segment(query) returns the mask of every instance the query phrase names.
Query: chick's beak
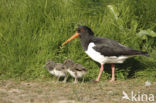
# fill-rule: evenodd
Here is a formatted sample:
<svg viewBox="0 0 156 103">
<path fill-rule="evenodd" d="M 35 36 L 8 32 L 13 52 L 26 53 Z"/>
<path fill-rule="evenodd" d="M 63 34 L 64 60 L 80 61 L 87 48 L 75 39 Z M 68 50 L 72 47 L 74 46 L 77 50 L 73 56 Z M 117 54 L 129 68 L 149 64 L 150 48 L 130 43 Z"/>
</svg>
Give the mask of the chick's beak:
<svg viewBox="0 0 156 103">
<path fill-rule="evenodd" d="M 63 43 L 62 46 L 63 46 L 69 42 L 73 39 L 79 36 L 80 35 L 77 31 L 75 34 Z"/>
</svg>

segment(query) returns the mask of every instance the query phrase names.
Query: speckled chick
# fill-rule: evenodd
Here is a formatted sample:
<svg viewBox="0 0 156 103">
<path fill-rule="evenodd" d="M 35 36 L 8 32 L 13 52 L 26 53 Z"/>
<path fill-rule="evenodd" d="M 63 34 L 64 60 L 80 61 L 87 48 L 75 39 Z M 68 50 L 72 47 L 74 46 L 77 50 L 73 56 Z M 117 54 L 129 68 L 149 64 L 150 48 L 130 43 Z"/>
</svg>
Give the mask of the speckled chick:
<svg viewBox="0 0 156 103">
<path fill-rule="evenodd" d="M 56 76 L 57 78 L 58 76 L 58 82 L 60 78 L 61 77 L 65 77 L 63 82 L 66 82 L 67 78 L 67 70 L 64 66 L 63 64 L 59 63 L 55 63 L 54 61 L 50 60 L 48 60 L 45 65 L 46 68 L 48 68 L 49 73 Z"/>
<path fill-rule="evenodd" d="M 68 72 L 71 76 L 75 78 L 74 84 L 75 83 L 79 82 L 78 81 L 78 78 L 80 78 L 88 72 L 88 70 L 80 64 L 76 63 L 75 63 L 70 59 L 66 59 L 68 60 L 65 60 L 64 64 L 67 69 Z"/>
</svg>

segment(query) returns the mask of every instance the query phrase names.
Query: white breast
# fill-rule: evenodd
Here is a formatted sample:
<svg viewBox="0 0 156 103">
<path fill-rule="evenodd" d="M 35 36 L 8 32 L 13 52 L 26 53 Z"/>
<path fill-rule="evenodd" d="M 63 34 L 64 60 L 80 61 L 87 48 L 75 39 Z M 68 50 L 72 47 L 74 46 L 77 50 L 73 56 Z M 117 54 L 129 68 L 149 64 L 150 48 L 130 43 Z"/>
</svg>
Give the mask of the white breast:
<svg viewBox="0 0 156 103">
<path fill-rule="evenodd" d="M 99 64 L 104 64 L 104 63 L 106 60 L 106 58 L 98 52 L 93 49 L 93 48 L 95 45 L 95 44 L 91 42 L 88 46 L 88 50 L 84 52 L 86 52 L 87 55 L 88 53 L 88 57 L 89 56 L 94 60 L 97 62 L 101 63 Z"/>
<path fill-rule="evenodd" d="M 105 56 L 100 54 L 100 52 L 98 52 L 94 49 L 92 48 L 95 46 L 97 46 L 92 42 L 88 45 L 88 49 L 89 50 L 85 51 L 87 55 L 91 57 L 94 61 L 101 63 L 99 64 L 112 63 L 123 63 L 125 59 L 129 58 L 127 57 L 129 56 Z"/>
<path fill-rule="evenodd" d="M 77 72 L 77 77 L 80 78 L 87 73 L 85 72 Z"/>
<path fill-rule="evenodd" d="M 70 75 L 75 78 L 76 76 L 75 72 L 74 72 L 69 69 L 67 70 Z"/>
<path fill-rule="evenodd" d="M 69 69 L 67 70 L 71 76 L 75 78 L 75 77 L 80 78 L 88 72 L 78 72 L 80 71 L 74 72 Z"/>
<path fill-rule="evenodd" d="M 61 77 L 61 76 L 64 77 L 66 75 L 65 72 L 56 70 L 57 69 L 52 69 L 54 70 L 50 71 L 50 73 L 56 76 Z"/>
</svg>

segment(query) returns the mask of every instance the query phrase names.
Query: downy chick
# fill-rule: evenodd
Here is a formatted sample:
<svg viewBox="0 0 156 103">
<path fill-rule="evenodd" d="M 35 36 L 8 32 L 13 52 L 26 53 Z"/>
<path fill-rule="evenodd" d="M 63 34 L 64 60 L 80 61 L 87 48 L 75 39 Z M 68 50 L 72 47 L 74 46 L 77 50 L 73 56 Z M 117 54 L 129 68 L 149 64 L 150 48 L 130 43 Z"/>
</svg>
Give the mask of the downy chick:
<svg viewBox="0 0 156 103">
<path fill-rule="evenodd" d="M 56 76 L 57 78 L 58 76 L 58 82 L 60 78 L 60 77 L 64 77 L 64 81 L 62 82 L 66 82 L 67 78 L 67 70 L 64 66 L 63 64 L 59 63 L 55 63 L 54 61 L 50 60 L 48 60 L 45 65 L 46 68 L 48 68 L 49 73 Z"/>
<path fill-rule="evenodd" d="M 88 70 L 80 64 L 76 63 L 75 63 L 70 59 L 66 59 L 68 60 L 65 60 L 64 64 L 67 69 L 68 72 L 71 76 L 75 78 L 74 84 L 75 83 L 79 82 L 78 81 L 78 78 L 80 78 L 88 72 Z"/>
</svg>

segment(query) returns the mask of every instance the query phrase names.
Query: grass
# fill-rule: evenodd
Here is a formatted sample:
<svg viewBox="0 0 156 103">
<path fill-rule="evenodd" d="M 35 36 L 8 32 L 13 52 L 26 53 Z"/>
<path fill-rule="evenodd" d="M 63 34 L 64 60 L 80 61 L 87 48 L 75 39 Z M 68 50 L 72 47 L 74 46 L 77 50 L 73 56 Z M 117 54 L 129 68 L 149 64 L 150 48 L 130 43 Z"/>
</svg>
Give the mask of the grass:
<svg viewBox="0 0 156 103">
<path fill-rule="evenodd" d="M 50 79 L 51 77 L 47 71 L 42 69 L 42 67 L 47 59 L 52 59 L 58 62 L 63 62 L 66 58 L 70 58 L 79 63 L 82 64 L 89 69 L 89 73 L 84 77 L 88 80 L 94 79 L 97 75 L 99 71 L 99 65 L 90 59 L 84 52 L 81 48 L 79 39 L 74 40 L 70 43 L 64 47 L 60 47 L 63 42 L 74 33 L 76 28 L 78 24 L 82 25 L 86 25 L 92 28 L 96 36 L 100 36 L 110 38 L 119 42 L 122 44 L 135 49 L 140 50 L 140 46 L 143 51 L 148 51 L 151 56 L 149 58 L 145 57 L 137 57 L 127 60 L 124 64 L 118 65 L 116 71 L 117 75 L 117 79 L 124 80 L 128 78 L 138 78 L 147 79 L 155 81 L 156 73 L 156 47 L 151 40 L 156 40 L 155 38 L 148 38 L 145 43 L 138 37 L 135 35 L 141 30 L 145 30 L 149 29 L 155 31 L 156 29 L 156 0 L 139 0 L 135 1 L 123 0 L 80 0 L 62 0 L 58 1 L 54 0 L 32 0 L 34 1 L 26 0 L 21 1 L 19 0 L 1 0 L 0 3 L 0 79 L 8 79 L 12 78 L 18 80 Z M 105 72 L 101 79 L 105 80 L 110 78 L 110 66 L 106 64 L 105 68 Z M 117 20 L 108 6 L 108 5 L 112 5 L 114 9 L 117 16 Z"/>
</svg>

